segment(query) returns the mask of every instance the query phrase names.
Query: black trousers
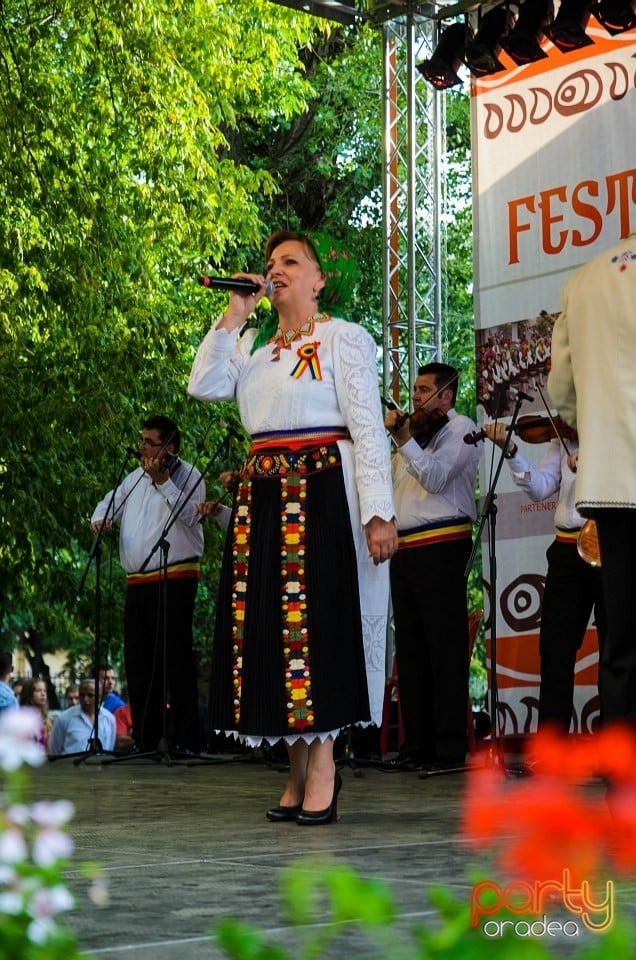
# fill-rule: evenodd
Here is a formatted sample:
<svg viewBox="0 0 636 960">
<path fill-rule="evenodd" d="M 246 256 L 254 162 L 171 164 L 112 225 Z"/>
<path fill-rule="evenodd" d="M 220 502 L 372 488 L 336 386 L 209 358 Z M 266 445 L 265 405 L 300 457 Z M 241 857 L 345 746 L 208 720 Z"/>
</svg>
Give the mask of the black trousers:
<svg viewBox="0 0 636 960">
<path fill-rule="evenodd" d="M 164 734 L 173 745 L 197 751 L 199 747 L 198 695 L 196 666 L 193 651 L 192 621 L 198 582 L 195 578 L 182 578 L 127 587 L 124 620 L 124 653 L 127 683 L 133 723 L 133 738 L 142 749 L 154 751 Z M 164 589 L 167 612 L 165 630 L 163 613 Z M 167 701 L 164 697 L 164 683 L 167 688 Z"/>
<path fill-rule="evenodd" d="M 425 763 L 443 760 L 464 760 L 467 749 L 467 715 L 469 666 L 468 647 L 467 583 L 464 574 L 472 546 L 470 538 L 400 550 L 391 560 L 391 589 L 394 617 L 399 696 L 405 735 L 399 753 Z"/>
<path fill-rule="evenodd" d="M 601 570 L 605 600 L 607 631 L 600 666 L 601 685 L 602 723 L 621 720 L 636 725 L 636 618 L 634 608 L 636 596 L 636 509 L 622 508 L 603 508 L 594 510 L 593 516 L 597 523 L 601 560 Z"/>
<path fill-rule="evenodd" d="M 547 724 L 556 725 L 568 732 L 572 718 L 574 689 L 574 672 L 577 652 L 582 644 L 592 610 L 594 609 L 600 649 L 602 649 L 605 625 L 602 583 L 600 570 L 583 561 L 578 553 L 575 542 L 562 542 L 555 539 L 546 552 L 548 564 L 542 606 L 539 645 L 541 664 L 541 676 L 539 714 L 539 725 Z"/>
</svg>

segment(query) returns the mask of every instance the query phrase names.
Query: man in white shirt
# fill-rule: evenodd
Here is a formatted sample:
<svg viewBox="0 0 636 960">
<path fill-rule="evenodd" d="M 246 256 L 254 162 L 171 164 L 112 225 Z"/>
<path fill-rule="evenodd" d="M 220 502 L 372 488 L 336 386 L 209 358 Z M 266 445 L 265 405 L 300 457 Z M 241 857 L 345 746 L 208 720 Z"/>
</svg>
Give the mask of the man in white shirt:
<svg viewBox="0 0 636 960">
<path fill-rule="evenodd" d="M 120 521 L 120 561 L 128 577 L 124 623 L 124 658 L 129 701 L 131 706 L 135 744 L 139 750 L 155 751 L 166 734 L 177 748 L 196 752 L 199 747 L 198 695 L 196 666 L 193 651 L 192 623 L 204 541 L 198 506 L 205 498 L 205 485 L 198 470 L 179 458 L 180 432 L 176 424 L 167 417 L 157 416 L 145 420 L 139 444 L 140 466 L 127 475 L 117 489 L 108 493 L 96 507 L 91 518 L 92 530 L 109 529 L 113 522 Z M 166 702 L 170 704 L 170 729 L 167 728 Z M 163 547 L 155 549 L 162 539 L 168 550 L 164 559 Z"/>
<path fill-rule="evenodd" d="M 573 716 L 574 676 L 577 653 L 582 644 L 593 610 L 596 621 L 600 651 L 602 651 L 605 629 L 604 603 L 600 569 L 591 566 L 580 557 L 577 548 L 578 535 L 585 521 L 575 507 L 575 485 L 578 456 L 578 436 L 566 442 L 567 454 L 559 439 L 553 439 L 538 465 L 531 464 L 513 442 L 509 447 L 506 456 L 514 483 L 525 491 L 532 501 L 539 502 L 554 496 L 558 497 L 555 513 L 555 538 L 547 551 L 547 569 L 542 604 L 539 642 L 541 679 L 538 719 L 539 726 L 556 725 L 565 733 L 569 732 Z M 489 439 L 503 448 L 507 440 L 508 424 L 490 423 L 483 427 Z M 582 718 L 581 727 L 586 729 Z"/>
<path fill-rule="evenodd" d="M 95 730 L 95 685 L 93 680 L 85 680 L 80 684 L 79 693 L 80 704 L 65 709 L 56 717 L 49 740 L 48 751 L 51 756 L 89 752 L 92 740 L 98 740 L 103 750 L 109 752 L 115 748 L 115 721 L 113 715 L 103 708 L 99 708 L 97 730 Z"/>
<path fill-rule="evenodd" d="M 472 550 L 472 525 L 476 515 L 475 487 L 479 453 L 462 439 L 475 428 L 472 421 L 454 410 L 459 371 L 443 363 L 431 363 L 419 368 L 413 391 L 413 413 L 406 419 L 397 411 L 390 410 L 384 420 L 397 445 L 392 464 L 399 547 L 391 562 L 391 593 L 393 606 L 399 694 L 405 737 L 394 765 L 398 768 L 451 769 L 464 764 L 467 750 L 467 716 L 469 659 L 466 567 Z M 419 428 L 428 413 L 429 427 Z"/>
</svg>

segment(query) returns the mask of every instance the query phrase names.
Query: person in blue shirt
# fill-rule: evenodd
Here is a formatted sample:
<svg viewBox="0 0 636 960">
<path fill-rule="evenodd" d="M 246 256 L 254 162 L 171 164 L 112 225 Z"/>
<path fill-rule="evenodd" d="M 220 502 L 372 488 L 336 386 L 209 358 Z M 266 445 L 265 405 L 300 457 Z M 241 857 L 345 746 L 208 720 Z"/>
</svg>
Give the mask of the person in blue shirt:
<svg viewBox="0 0 636 960">
<path fill-rule="evenodd" d="M 13 671 L 13 662 L 11 653 L 8 651 L 0 651 L 0 712 L 9 709 L 14 709 L 19 707 L 18 701 L 9 683 L 11 675 Z"/>
</svg>

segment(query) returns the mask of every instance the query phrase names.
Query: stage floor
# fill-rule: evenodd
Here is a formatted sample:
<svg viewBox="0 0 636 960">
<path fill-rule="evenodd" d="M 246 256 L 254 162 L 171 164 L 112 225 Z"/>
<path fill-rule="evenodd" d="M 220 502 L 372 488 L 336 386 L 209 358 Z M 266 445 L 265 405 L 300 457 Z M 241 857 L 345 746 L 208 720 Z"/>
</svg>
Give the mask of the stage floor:
<svg viewBox="0 0 636 960">
<path fill-rule="evenodd" d="M 437 923 L 426 893 L 431 885 L 443 883 L 467 906 L 473 881 L 472 867 L 485 867 L 457 834 L 466 773 L 419 779 L 415 772 L 386 772 L 375 767 L 343 767 L 338 822 L 329 826 L 301 828 L 294 823 L 273 824 L 265 819 L 265 809 L 278 801 L 285 773 L 260 759 L 222 757 L 223 762 L 206 765 L 187 765 L 143 760 L 101 765 L 96 757 L 76 766 L 69 758 L 46 764 L 33 774 L 33 796 L 43 799 L 70 798 L 77 808 L 70 830 L 77 846 L 67 879 L 78 900 L 68 919 L 86 955 L 106 960 L 219 960 L 227 956 L 214 940 L 214 923 L 232 915 L 267 932 L 271 941 L 287 947 L 290 957 L 301 957 L 298 941 L 324 927 L 325 911 L 303 928 L 293 927 L 280 910 L 279 879 L 284 868 L 297 862 L 326 861 L 351 865 L 362 877 L 375 879 L 390 887 L 399 917 L 396 932 L 406 936 L 416 923 Z M 378 952 L 354 924 L 343 924 L 338 940 L 325 957 L 336 960 L 378 956 L 388 960 L 386 950 Z M 106 906 L 96 907 L 88 896 L 89 883 L 80 866 L 88 860 L 99 865 L 109 888 Z"/>
</svg>

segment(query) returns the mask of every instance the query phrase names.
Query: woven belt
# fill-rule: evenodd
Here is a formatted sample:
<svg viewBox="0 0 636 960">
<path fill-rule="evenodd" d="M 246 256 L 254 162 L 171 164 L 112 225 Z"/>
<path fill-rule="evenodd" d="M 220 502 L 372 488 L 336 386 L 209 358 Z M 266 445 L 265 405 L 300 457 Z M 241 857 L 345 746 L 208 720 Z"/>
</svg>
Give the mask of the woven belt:
<svg viewBox="0 0 636 960">
<path fill-rule="evenodd" d="M 557 541 L 563 543 L 576 544 L 580 532 L 580 528 L 568 529 L 564 529 L 556 528 L 555 535 Z"/>
<path fill-rule="evenodd" d="M 470 539 L 472 535 L 472 522 L 467 518 L 460 518 L 455 520 L 448 520 L 413 528 L 398 532 L 398 550 L 406 549 L 456 540 Z"/>
<path fill-rule="evenodd" d="M 168 565 L 167 572 L 162 568 L 142 573 L 132 573 L 127 575 L 127 584 L 132 585 L 148 584 L 159 581 L 163 579 L 200 579 L 200 562 L 197 560 Z"/>
<path fill-rule="evenodd" d="M 335 427 L 324 427 L 310 428 L 303 430 L 296 430 L 258 433 L 252 436 L 250 454 L 265 449 L 286 450 L 296 450 L 326 444 L 334 443 L 339 440 L 350 439 L 350 433 L 346 427 L 337 426 Z"/>
</svg>

